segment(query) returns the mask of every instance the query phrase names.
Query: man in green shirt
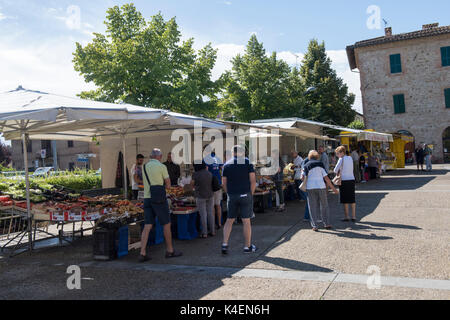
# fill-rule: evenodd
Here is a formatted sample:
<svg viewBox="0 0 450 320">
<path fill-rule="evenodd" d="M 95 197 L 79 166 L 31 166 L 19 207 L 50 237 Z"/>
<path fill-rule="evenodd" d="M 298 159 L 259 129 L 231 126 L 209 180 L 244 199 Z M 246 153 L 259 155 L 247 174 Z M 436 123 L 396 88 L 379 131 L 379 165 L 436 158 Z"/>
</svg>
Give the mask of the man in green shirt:
<svg viewBox="0 0 450 320">
<path fill-rule="evenodd" d="M 151 154 L 149 162 L 143 166 L 144 196 L 144 204 L 145 224 L 141 239 L 141 251 L 139 259 L 139 262 L 144 262 L 149 260 L 147 253 L 147 244 L 150 231 L 155 223 L 155 219 L 158 218 L 159 223 L 163 226 L 166 246 L 166 258 L 178 257 L 183 254 L 174 250 L 172 241 L 171 226 L 170 212 L 165 194 L 165 188 L 170 188 L 171 185 L 167 167 L 161 163 L 162 153 L 160 149 L 154 149 Z M 152 192 L 154 193 L 152 197 Z"/>
</svg>

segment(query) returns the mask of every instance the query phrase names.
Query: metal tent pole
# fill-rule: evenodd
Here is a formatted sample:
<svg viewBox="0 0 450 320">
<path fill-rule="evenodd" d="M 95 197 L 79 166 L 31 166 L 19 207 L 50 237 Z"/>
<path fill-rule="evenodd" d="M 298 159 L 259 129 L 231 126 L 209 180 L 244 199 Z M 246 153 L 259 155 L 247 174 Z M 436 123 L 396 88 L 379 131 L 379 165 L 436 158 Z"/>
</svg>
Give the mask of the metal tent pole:
<svg viewBox="0 0 450 320">
<path fill-rule="evenodd" d="M 125 200 L 128 199 L 128 192 L 127 187 L 128 183 L 127 179 L 127 175 L 126 156 L 126 146 L 125 135 L 123 134 L 121 134 L 122 143 L 123 153 L 123 172 L 124 190 L 124 198 Z"/>
<path fill-rule="evenodd" d="M 28 158 L 27 141 L 29 137 L 28 133 L 23 132 L 22 135 L 23 150 L 24 158 L 25 173 L 26 191 L 27 213 L 27 230 L 29 238 L 29 247 L 30 253 L 33 249 L 32 228 L 31 210 L 30 203 L 30 185 L 29 181 L 28 162 Z"/>
</svg>

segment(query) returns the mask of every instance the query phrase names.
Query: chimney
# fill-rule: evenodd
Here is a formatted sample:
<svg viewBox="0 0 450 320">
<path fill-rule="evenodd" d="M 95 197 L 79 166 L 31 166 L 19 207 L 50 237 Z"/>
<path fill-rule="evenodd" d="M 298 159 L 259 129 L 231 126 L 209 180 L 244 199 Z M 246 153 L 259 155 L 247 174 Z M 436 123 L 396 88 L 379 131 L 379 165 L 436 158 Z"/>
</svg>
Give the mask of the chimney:
<svg viewBox="0 0 450 320">
<path fill-rule="evenodd" d="M 439 23 L 433 23 L 431 24 L 427 24 L 422 26 L 422 30 L 427 30 L 439 27 Z"/>
<path fill-rule="evenodd" d="M 392 35 L 392 27 L 388 27 L 386 28 L 385 29 L 385 36 L 387 37 L 391 37 Z"/>
</svg>

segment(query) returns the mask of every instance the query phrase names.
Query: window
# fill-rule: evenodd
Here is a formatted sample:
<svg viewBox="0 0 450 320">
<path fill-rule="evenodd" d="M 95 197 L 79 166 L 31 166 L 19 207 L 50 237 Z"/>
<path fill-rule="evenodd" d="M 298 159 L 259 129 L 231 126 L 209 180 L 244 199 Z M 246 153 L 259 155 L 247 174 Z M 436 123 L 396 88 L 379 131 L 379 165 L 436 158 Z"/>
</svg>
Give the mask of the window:
<svg viewBox="0 0 450 320">
<path fill-rule="evenodd" d="M 391 73 L 393 74 L 402 72 L 401 59 L 401 55 L 399 54 L 393 54 L 395 55 L 390 55 L 390 61 Z"/>
<path fill-rule="evenodd" d="M 448 66 L 450 66 L 450 46 L 448 47 L 442 47 L 441 49 L 442 65 L 443 67 Z"/>
<path fill-rule="evenodd" d="M 74 146 L 74 141 L 68 141 L 68 148 L 73 148 Z"/>
<path fill-rule="evenodd" d="M 445 104 L 446 108 L 450 108 L 450 88 L 446 89 L 444 91 L 445 100 Z"/>
<path fill-rule="evenodd" d="M 405 103 L 404 94 L 398 94 L 400 95 L 395 95 L 393 96 L 394 104 L 394 110 L 395 114 L 405 113 Z"/>
<path fill-rule="evenodd" d="M 32 153 L 32 142 L 30 139 L 27 143 L 27 151 L 28 153 Z M 21 140 L 21 152 L 23 152 L 23 143 Z"/>
<path fill-rule="evenodd" d="M 49 158 L 52 153 L 52 144 L 50 140 L 41 140 L 41 149 L 45 149 L 46 151 L 47 158 L 48 156 Z"/>
</svg>

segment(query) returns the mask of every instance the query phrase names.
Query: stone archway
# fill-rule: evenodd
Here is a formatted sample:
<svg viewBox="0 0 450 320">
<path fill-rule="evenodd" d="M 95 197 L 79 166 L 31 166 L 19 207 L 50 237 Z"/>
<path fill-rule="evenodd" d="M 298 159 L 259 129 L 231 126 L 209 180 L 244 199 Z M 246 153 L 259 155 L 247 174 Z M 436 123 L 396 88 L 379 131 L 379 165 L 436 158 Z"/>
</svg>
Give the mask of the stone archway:
<svg viewBox="0 0 450 320">
<path fill-rule="evenodd" d="M 443 147 L 444 163 L 450 163 L 450 127 L 449 127 L 445 130 L 444 130 L 442 138 L 443 140 Z"/>
<path fill-rule="evenodd" d="M 414 138 L 414 141 L 412 142 L 407 143 L 405 146 L 405 164 L 413 164 L 414 162 L 415 142 L 415 138 L 413 134 L 410 132 L 406 130 L 399 130 L 398 133 L 404 135 Z"/>
</svg>

